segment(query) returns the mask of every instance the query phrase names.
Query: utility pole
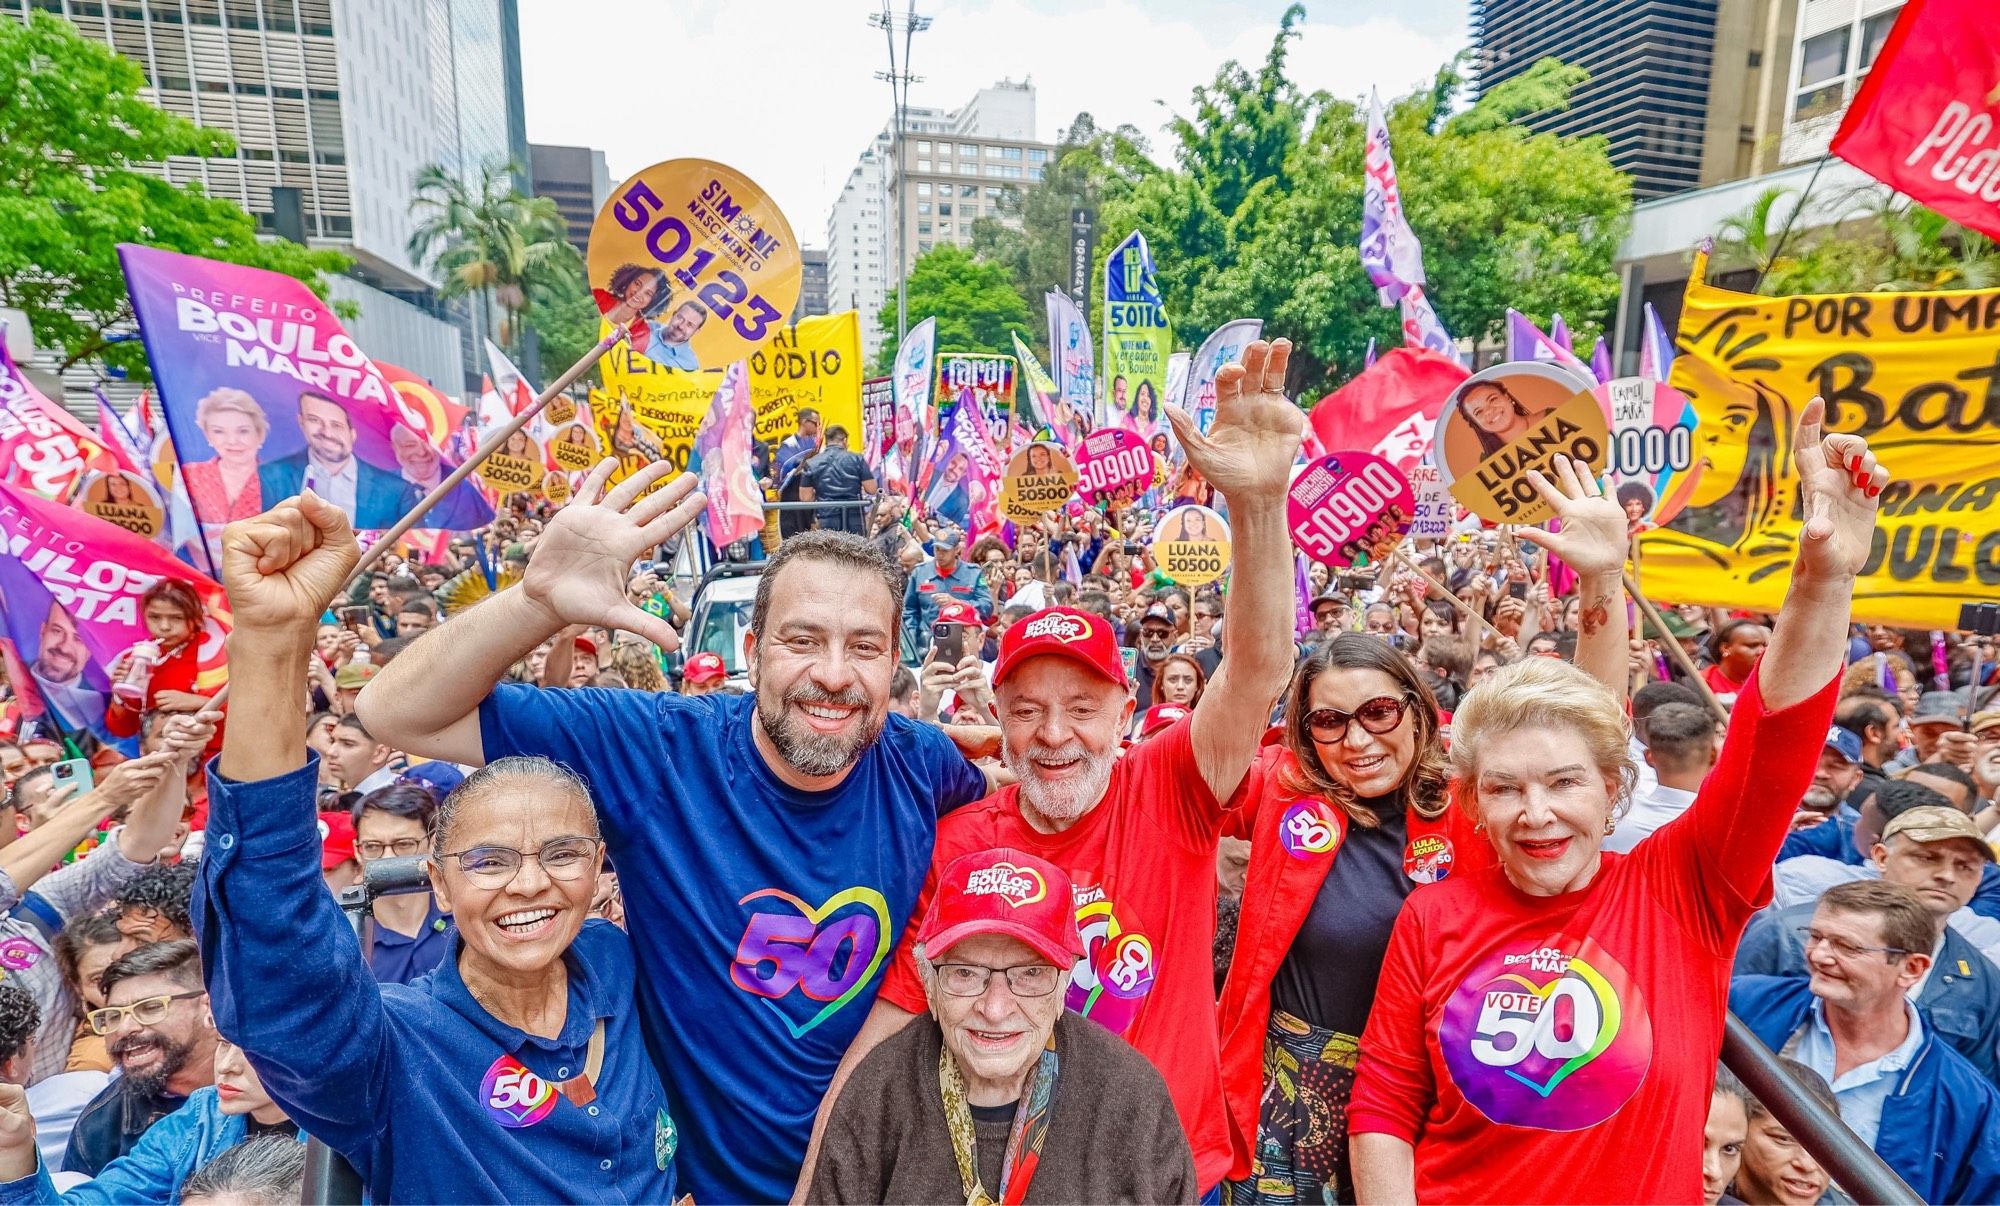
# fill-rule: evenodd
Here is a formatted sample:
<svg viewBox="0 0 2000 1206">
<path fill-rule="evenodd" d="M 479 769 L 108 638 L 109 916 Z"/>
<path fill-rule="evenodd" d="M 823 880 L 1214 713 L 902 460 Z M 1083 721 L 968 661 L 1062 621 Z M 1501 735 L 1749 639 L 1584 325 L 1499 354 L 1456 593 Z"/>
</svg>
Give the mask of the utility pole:
<svg viewBox="0 0 2000 1206">
<path fill-rule="evenodd" d="M 899 345 L 907 331 L 907 302 L 906 227 L 904 173 L 904 144 L 909 84 L 923 80 L 909 72 L 912 35 L 929 27 L 931 19 L 917 14 L 914 0 L 909 0 L 906 11 L 898 14 L 892 9 L 893 0 L 884 0 L 881 11 L 869 16 L 870 25 L 884 30 L 889 54 L 889 69 L 885 72 L 877 72 L 875 77 L 891 84 L 893 106 L 892 171 L 890 178 L 895 190 L 895 247 L 897 302 L 897 332 Z M 902 35 L 901 57 L 898 59 L 897 36 Z"/>
</svg>

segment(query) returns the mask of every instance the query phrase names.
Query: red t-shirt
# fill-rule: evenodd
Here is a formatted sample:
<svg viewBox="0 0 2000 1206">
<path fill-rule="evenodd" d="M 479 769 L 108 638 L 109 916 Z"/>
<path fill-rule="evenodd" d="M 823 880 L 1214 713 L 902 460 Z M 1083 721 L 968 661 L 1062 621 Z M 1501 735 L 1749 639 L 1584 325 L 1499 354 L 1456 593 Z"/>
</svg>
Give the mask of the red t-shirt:
<svg viewBox="0 0 2000 1206">
<path fill-rule="evenodd" d="M 1704 672 L 1703 677 L 1710 689 L 1718 695 L 1733 695 L 1741 692 L 1746 684 L 1730 679 L 1719 664 L 1708 667 Z"/>
<path fill-rule="evenodd" d="M 1809 783 L 1836 697 L 1836 684 L 1779 714 L 1765 711 L 1753 677 L 1738 699 L 1721 758 L 1688 811 L 1625 856 L 1608 852 L 1589 886 L 1555 898 L 1523 895 L 1497 867 L 1413 893 L 1395 925 L 1364 1040 L 1349 1117 L 1351 1133 L 1394 1134 L 1415 1146 L 1415 1188 L 1418 1201 L 1700 1202 L 1699 1152 L 1721 1038 L 1732 955 L 1749 915 L 1771 899 L 1771 868 L 1798 797 Z"/>
<path fill-rule="evenodd" d="M 1131 748 L 1116 764 L 1101 804 L 1061 834 L 1040 834 L 1022 819 L 1013 785 L 947 815 L 940 821 L 931 870 L 879 996 L 914 1014 L 928 1009 L 913 956 L 914 937 L 934 895 L 936 872 L 961 855 L 998 847 L 1015 848 L 1051 861 L 1070 875 L 1087 955 L 1076 965 L 1067 1006 L 1126 1038 L 1164 1077 L 1188 1137 L 1201 1187 L 1214 1186 L 1226 1175 L 1230 1157 L 1221 1093 L 1213 976 L 1216 891 L 1215 857 L 1222 810 L 1198 770 L 1191 745 L 1190 718 Z"/>
</svg>

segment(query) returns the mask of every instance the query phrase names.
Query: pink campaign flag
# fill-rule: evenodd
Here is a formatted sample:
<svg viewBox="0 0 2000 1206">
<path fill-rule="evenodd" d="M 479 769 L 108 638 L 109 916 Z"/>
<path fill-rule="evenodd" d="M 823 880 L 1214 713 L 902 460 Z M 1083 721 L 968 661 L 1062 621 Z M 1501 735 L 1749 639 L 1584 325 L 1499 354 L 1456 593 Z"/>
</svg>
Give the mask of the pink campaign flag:
<svg viewBox="0 0 2000 1206">
<path fill-rule="evenodd" d="M 85 472 L 115 470 L 116 462 L 103 445 L 62 408 L 41 393 L 17 366 L 0 341 L 0 482 L 28 491 L 41 498 L 64 499 Z"/>
<path fill-rule="evenodd" d="M 1563 317 L 1559 312 L 1552 316 L 1551 327 L 1549 333 L 1551 340 L 1564 351 L 1574 354 L 1574 347 L 1571 334 Z"/>
<path fill-rule="evenodd" d="M 693 442 L 688 470 L 698 474 L 707 500 L 706 517 L 709 539 L 720 549 L 754 534 L 764 526 L 762 498 L 752 466 L 754 415 L 745 362 L 736 361 L 726 371 Z"/>
<path fill-rule="evenodd" d="M 1380 302 L 1385 307 L 1401 301 L 1410 289 L 1426 284 L 1420 245 L 1405 216 L 1385 118 L 1378 96 L 1371 90 L 1365 151 L 1363 209 L 1360 248 L 1361 263 L 1378 290 Z"/>
<path fill-rule="evenodd" d="M 1641 340 L 1639 376 L 1659 382 L 1667 382 L 1675 358 L 1674 341 L 1651 303 L 1644 303 L 1644 323 Z"/>
<path fill-rule="evenodd" d="M 143 469 L 144 458 L 136 442 L 100 389 L 94 391 L 99 408 L 98 435 L 109 455 L 116 461 L 118 469 L 140 475 L 150 480 L 151 473 Z"/>
<path fill-rule="evenodd" d="M 1411 286 L 1400 299 L 1405 346 L 1430 349 L 1456 362 L 1460 360 L 1455 342 L 1435 312 L 1421 286 Z"/>
</svg>

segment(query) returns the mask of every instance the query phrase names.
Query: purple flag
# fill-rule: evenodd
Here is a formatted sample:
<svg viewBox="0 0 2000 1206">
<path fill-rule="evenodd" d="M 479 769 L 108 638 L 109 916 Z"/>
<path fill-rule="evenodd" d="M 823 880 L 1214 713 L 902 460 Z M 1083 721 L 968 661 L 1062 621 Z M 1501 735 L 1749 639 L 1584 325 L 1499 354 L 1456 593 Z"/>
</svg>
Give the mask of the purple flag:
<svg viewBox="0 0 2000 1206">
<path fill-rule="evenodd" d="M 1559 364 L 1587 374 L 1590 369 L 1575 358 L 1573 353 L 1546 335 L 1529 319 L 1510 307 L 1507 312 L 1507 360 L 1512 361 L 1533 361 Z"/>
<path fill-rule="evenodd" d="M 1549 334 L 1552 341 L 1564 351 L 1574 353 L 1573 341 L 1569 329 L 1559 311 L 1552 318 L 1552 322 Z"/>
<path fill-rule="evenodd" d="M 1385 119 L 1378 96 L 1371 91 L 1364 167 L 1364 204 L 1360 242 L 1360 259 L 1372 282 L 1378 287 L 1380 302 L 1384 307 L 1398 303 L 1410 289 L 1426 284 L 1421 247 L 1404 214 Z"/>
<path fill-rule="evenodd" d="M 1659 382 L 1667 382 L 1675 357 L 1674 345 L 1671 335 L 1665 328 L 1652 304 L 1644 304 L 1644 325 L 1641 339 L 1639 376 Z"/>
<path fill-rule="evenodd" d="M 1591 369 L 1599 382 L 1604 383 L 1612 380 L 1615 374 L 1615 367 L 1606 340 L 1601 336 L 1596 340 L 1591 359 Z"/>
</svg>

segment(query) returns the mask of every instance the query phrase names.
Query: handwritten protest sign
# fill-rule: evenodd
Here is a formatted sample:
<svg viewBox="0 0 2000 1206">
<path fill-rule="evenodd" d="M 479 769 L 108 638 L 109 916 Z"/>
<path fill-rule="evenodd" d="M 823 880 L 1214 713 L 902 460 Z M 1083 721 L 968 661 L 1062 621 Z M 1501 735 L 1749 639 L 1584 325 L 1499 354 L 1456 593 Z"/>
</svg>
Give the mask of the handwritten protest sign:
<svg viewBox="0 0 2000 1206">
<path fill-rule="evenodd" d="M 1345 567 L 1364 560 L 1377 562 L 1395 547 L 1409 527 L 1416 504 L 1409 480 L 1386 460 L 1371 453 L 1350 450 L 1333 453 L 1307 465 L 1295 478 L 1288 494 L 1288 516 L 1294 542 L 1310 557 L 1330 566 Z"/>
<path fill-rule="evenodd" d="M 779 331 L 798 298 L 802 280 L 801 256 L 788 221 L 761 188 L 730 167 L 701 159 L 677 159 L 653 165 L 618 186 L 597 215 L 588 244 L 588 276 L 598 308 L 610 323 L 630 323 L 628 342 L 633 352 L 664 367 L 686 371 L 722 367 L 753 352 Z M 704 397 L 715 394 L 712 382 Z"/>
<path fill-rule="evenodd" d="M 1697 257 L 1683 304 L 1671 384 L 1687 396 L 1700 416 L 1695 449 L 1700 473 L 1687 508 L 1660 530 L 1640 538 L 1648 593 L 1682 602 L 1776 611 L 1788 582 L 1802 520 L 1792 444 L 1798 411 L 1815 393 L 1826 399 L 1826 430 L 1865 435 L 1890 473 L 1870 554 L 1854 593 L 1854 619 L 1919 628 L 1953 628 L 1961 601 L 1993 598 L 2000 581 L 2000 290 L 1814 295 L 1773 298 L 1743 294 L 1705 284 L 1706 257 Z"/>
<path fill-rule="evenodd" d="M 1499 363 L 1470 377 L 1453 390 L 1439 416 L 1431 457 L 1451 495 L 1476 515 L 1497 523 L 1536 524 L 1553 517 L 1525 475 L 1530 468 L 1549 473 L 1552 458 L 1561 453 L 1598 470 L 1607 456 L 1608 430 L 1603 412 L 1590 392 L 1594 381 L 1558 364 L 1534 362 Z"/>
<path fill-rule="evenodd" d="M 1191 505 L 1170 510 L 1161 520 L 1152 540 L 1153 561 L 1165 577 L 1181 585 L 1192 587 L 1203 585 L 1219 578 L 1230 567 L 1231 543 L 1229 526 L 1218 513 L 1206 507 Z"/>
<path fill-rule="evenodd" d="M 1047 512 L 1061 509 L 1072 495 L 1079 479 L 1079 473 L 1066 451 L 1055 441 L 1037 441 L 1024 446 L 1009 459 L 1003 476 L 998 506 L 1002 516 L 1017 523 L 1031 523 Z"/>
</svg>

